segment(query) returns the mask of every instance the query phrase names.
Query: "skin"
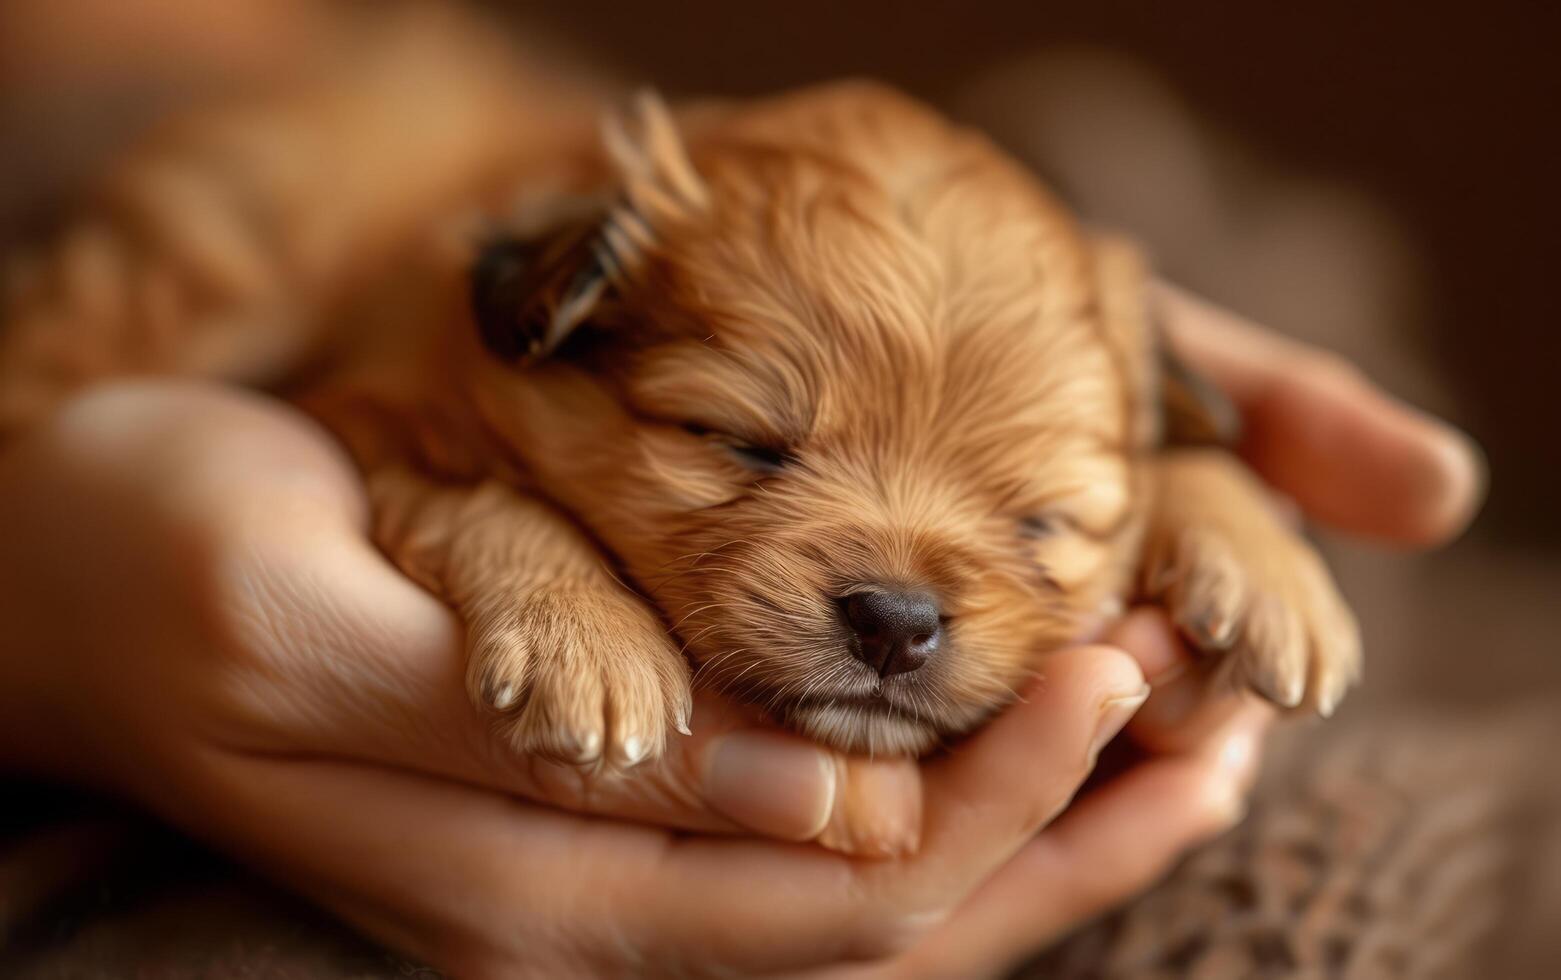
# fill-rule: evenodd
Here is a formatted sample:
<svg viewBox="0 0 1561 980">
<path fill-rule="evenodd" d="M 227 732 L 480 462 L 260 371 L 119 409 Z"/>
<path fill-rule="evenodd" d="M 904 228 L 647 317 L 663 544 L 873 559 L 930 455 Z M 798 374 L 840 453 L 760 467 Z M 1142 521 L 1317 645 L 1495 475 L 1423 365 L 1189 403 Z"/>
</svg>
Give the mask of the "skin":
<svg viewBox="0 0 1561 980">
<path fill-rule="evenodd" d="M 0 631 L 0 764 L 112 789 L 285 881 L 371 934 L 458 976 L 770 973 L 893 977 L 990 975 L 1149 884 L 1185 850 L 1238 820 L 1268 713 L 1245 697 L 1213 690 L 1155 610 L 1136 611 L 1099 642 L 1058 653 L 1020 703 L 950 753 L 919 764 L 843 758 L 707 699 L 662 761 L 621 776 L 590 776 L 513 758 L 464 700 L 459 630 L 448 610 L 395 572 L 366 541 L 363 489 L 326 434 L 285 406 L 228 390 L 158 382 L 91 391 L 0 456 Z M 1309 514 L 1349 532 L 1420 548 L 1456 535 L 1477 506 L 1483 474 L 1467 438 L 1390 400 L 1326 355 L 1263 333 L 1168 288 L 1161 298 L 1173 343 L 1243 405 L 1253 436 L 1245 455 Z M 1144 761 L 1069 805 L 1102 743 L 1123 727 L 1148 753 Z"/>
</svg>

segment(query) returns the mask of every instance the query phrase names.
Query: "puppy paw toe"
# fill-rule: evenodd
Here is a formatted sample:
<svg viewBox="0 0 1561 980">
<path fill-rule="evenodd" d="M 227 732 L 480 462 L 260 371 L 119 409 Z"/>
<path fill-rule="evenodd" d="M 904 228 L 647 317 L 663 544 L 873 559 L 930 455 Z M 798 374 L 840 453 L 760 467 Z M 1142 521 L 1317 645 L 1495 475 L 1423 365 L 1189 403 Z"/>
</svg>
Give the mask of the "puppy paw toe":
<svg viewBox="0 0 1561 980">
<path fill-rule="evenodd" d="M 1308 544 L 1288 532 L 1242 548 L 1239 542 L 1207 530 L 1187 530 L 1153 580 L 1181 633 L 1201 652 L 1226 657 L 1222 667 L 1236 683 L 1250 688 L 1285 709 L 1306 708 L 1328 716 L 1360 675 L 1361 655 L 1358 627 L 1322 562 Z"/>
<path fill-rule="evenodd" d="M 468 661 L 467 684 L 473 702 L 481 708 L 496 712 L 506 712 L 521 706 L 529 693 L 529 678 L 534 660 L 527 632 L 518 621 L 507 617 L 486 617 L 468 624 Z"/>
<path fill-rule="evenodd" d="M 1248 598 L 1246 577 L 1234 553 L 1220 537 L 1207 534 L 1186 534 L 1180 543 L 1175 560 L 1160 571 L 1157 586 L 1178 628 L 1202 651 L 1227 650 L 1236 641 Z"/>
<path fill-rule="evenodd" d="M 1244 626 L 1236 652 L 1236 665 L 1251 688 L 1278 706 L 1292 708 L 1299 706 L 1306 694 L 1310 652 L 1307 631 L 1300 612 L 1279 595 L 1264 591 L 1254 597 L 1245 615 Z"/>
<path fill-rule="evenodd" d="M 571 765 L 590 766 L 601 761 L 603 754 L 603 727 L 600 706 L 579 703 L 580 692 L 534 691 L 526 708 L 501 727 L 515 751 L 542 757 L 553 762 Z"/>
<path fill-rule="evenodd" d="M 505 616 L 474 617 L 471 626 L 469 684 L 479 705 L 500 713 L 499 730 L 516 751 L 571 765 L 627 768 L 658 757 L 665 749 L 668 728 L 686 732 L 691 703 L 687 668 L 663 627 L 632 595 L 589 591 L 532 590 L 516 597 Z"/>
</svg>

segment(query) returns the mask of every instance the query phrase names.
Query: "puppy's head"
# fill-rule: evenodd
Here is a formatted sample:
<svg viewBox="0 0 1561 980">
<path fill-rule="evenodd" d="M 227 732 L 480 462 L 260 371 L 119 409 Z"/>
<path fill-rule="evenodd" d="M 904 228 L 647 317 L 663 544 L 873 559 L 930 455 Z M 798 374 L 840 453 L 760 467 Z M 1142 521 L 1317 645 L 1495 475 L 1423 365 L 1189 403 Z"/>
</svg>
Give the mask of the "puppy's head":
<svg viewBox="0 0 1561 980">
<path fill-rule="evenodd" d="M 681 137 L 658 103 L 645 102 L 635 126 L 609 131 L 614 178 L 595 206 L 541 234 L 528 233 L 497 243 L 478 264 L 476 308 L 487 352 L 477 387 L 485 415 L 549 495 L 587 524 L 666 614 L 705 682 L 761 704 L 801 731 L 850 750 L 917 753 L 975 725 L 1007 700 L 1042 653 L 1079 637 L 1124 587 L 1139 523 L 1133 454 L 1143 441 L 1139 355 L 1127 303 L 1101 288 L 1098 256 L 1035 182 L 983 140 L 884 90 L 851 84 L 753 106 L 692 114 Z"/>
</svg>

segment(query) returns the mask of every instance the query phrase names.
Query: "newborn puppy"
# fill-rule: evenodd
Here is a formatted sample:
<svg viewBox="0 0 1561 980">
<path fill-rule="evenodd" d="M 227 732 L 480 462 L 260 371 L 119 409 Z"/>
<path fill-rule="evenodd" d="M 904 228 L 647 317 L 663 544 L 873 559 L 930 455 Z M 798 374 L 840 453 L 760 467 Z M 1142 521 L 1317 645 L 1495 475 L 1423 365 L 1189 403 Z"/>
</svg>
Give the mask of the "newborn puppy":
<svg viewBox="0 0 1561 980">
<path fill-rule="evenodd" d="M 1225 425 L 1203 386 L 1166 362 L 1139 262 L 1128 247 L 1089 236 L 1035 180 L 985 139 L 880 86 L 843 83 L 749 105 L 696 107 L 676 118 L 651 97 L 597 139 L 575 122 L 529 128 L 522 152 L 505 139 L 458 141 L 419 171 L 448 177 L 417 217 L 341 223 L 373 226 L 373 257 L 334 264 L 234 227 L 295 314 L 315 371 L 296 398 L 338 433 L 364 467 L 385 552 L 458 611 L 467 626 L 469 692 L 523 750 L 577 763 L 629 766 L 658 754 L 671 730 L 687 730 L 692 682 L 756 703 L 793 728 L 843 750 L 917 755 L 971 730 L 1008 702 L 1051 651 L 1091 635 L 1130 599 L 1156 598 L 1229 678 L 1284 706 L 1330 712 L 1360 669 L 1356 627 L 1314 551 L 1271 510 L 1262 488 L 1229 454 L 1205 444 Z M 174 342 L 156 369 L 188 370 L 191 340 L 229 330 L 234 351 L 279 346 L 243 340 L 279 320 L 254 313 L 253 294 L 163 323 Z M 36 380 L 38 322 L 61 322 L 59 290 L 13 305 L 2 376 Z M 207 234 L 198 252 L 159 245 L 137 262 L 181 274 L 223 242 Z M 284 112 L 272 120 L 274 141 L 324 139 Z M 178 197 L 148 201 L 136 221 L 165 222 Z M 265 181 L 232 195 L 250 215 Z M 332 207 L 295 190 L 289 208 Z M 354 140 L 339 135 L 331 152 L 352 154 Z"/>
</svg>

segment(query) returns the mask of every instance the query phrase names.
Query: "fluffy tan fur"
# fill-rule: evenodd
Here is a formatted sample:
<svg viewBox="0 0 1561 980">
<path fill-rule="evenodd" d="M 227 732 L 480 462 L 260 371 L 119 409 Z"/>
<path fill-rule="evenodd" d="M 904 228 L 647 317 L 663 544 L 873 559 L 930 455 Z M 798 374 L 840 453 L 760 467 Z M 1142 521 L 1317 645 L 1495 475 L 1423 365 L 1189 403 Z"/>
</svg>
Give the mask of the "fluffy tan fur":
<svg viewBox="0 0 1561 980">
<path fill-rule="evenodd" d="M 262 104 L 198 119 L 109 176 L 121 205 L 89 207 L 10 297 L 0 361 L 0 420 L 17 427 L 84 382 L 131 369 L 254 377 L 259 366 L 312 369 L 298 400 L 340 434 L 366 470 L 385 551 L 466 619 L 471 696 L 505 725 L 517 748 L 575 762 L 630 765 L 655 755 L 688 719 L 690 681 L 728 690 L 825 742 L 853 750 L 918 754 L 981 723 L 1058 647 L 1086 635 L 1135 594 L 1160 596 L 1203 649 L 1226 652 L 1229 673 L 1281 703 L 1331 709 L 1358 669 L 1355 627 L 1315 554 L 1267 508 L 1261 488 L 1224 454 L 1162 448 L 1157 372 L 1142 270 L 1128 248 L 1090 239 L 1036 181 L 981 137 L 880 86 L 844 83 L 749 105 L 692 107 L 676 119 L 648 97 L 598 139 L 584 114 L 517 98 L 512 67 L 461 55 L 436 64 L 407 115 L 405 68 L 389 61 Z M 577 253 L 600 265 L 596 279 L 568 266 L 541 302 L 545 337 L 517 364 L 483 347 L 468 309 L 468 277 L 480 235 L 546 236 L 562 225 L 589 229 Z M 838 599 L 884 583 L 937 596 L 947 641 L 925 668 L 884 678 L 849 654 Z M 255 156 L 220 155 L 237 127 Z M 298 146 L 313 165 L 279 173 Z"/>
</svg>

